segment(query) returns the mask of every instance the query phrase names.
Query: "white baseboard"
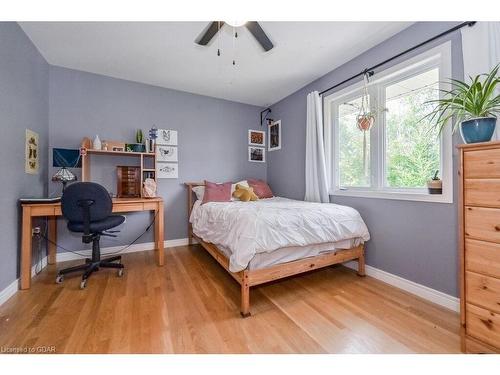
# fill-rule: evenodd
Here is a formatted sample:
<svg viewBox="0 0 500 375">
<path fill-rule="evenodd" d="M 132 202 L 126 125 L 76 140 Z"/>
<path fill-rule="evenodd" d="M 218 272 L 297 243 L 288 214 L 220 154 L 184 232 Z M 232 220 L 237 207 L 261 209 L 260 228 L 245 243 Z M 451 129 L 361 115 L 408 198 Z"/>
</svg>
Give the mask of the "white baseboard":
<svg viewBox="0 0 500 375">
<path fill-rule="evenodd" d="M 91 256 L 91 250 L 82 250 L 77 252 L 83 256 L 80 256 L 72 252 L 57 253 L 57 262 L 61 262 L 80 259 Z M 19 289 L 19 279 L 16 279 L 0 292 L 0 306 L 16 293 Z M 120 253 L 121 254 L 145 251 L 154 250 L 154 242 L 134 244 Z M 169 248 L 188 245 L 188 238 L 180 238 L 182 239 L 164 240 L 164 248 Z M 46 255 L 40 262 L 32 266 L 31 273 L 32 277 L 35 276 L 36 272 L 46 267 L 48 263 Z M 117 252 L 125 246 L 115 246 L 113 247 L 106 247 L 102 248 L 102 255 L 104 256 L 108 253 Z"/>
<path fill-rule="evenodd" d="M 10 284 L 0 292 L 0 306 L 4 303 L 10 298 L 18 291 L 19 287 L 19 279 L 16 279 Z"/>
<path fill-rule="evenodd" d="M 41 271 L 42 270 L 47 266 L 48 262 L 48 257 L 46 256 L 44 256 L 39 262 L 33 265 L 31 271 L 31 275 L 32 277 L 36 275 L 36 273 Z"/>
<path fill-rule="evenodd" d="M 364 266 L 367 275 L 418 296 L 429 301 L 454 311 L 459 312 L 460 308 L 460 302 L 458 298 L 439 291 L 403 278 L 368 265 Z M 358 266 L 356 261 L 349 262 L 343 264 L 346 266 L 357 271 Z"/>
<path fill-rule="evenodd" d="M 57 253 L 57 262 L 61 262 L 80 259 L 91 256 L 91 250 L 89 249 L 76 251 L 82 256 L 80 256 L 74 253 L 70 252 Z M 148 242 L 144 243 L 133 244 L 129 247 L 123 251 L 120 252 L 120 254 L 132 253 L 137 252 L 155 250 L 154 242 Z M 164 243 L 164 248 L 169 248 L 188 245 L 188 238 L 179 238 L 181 239 L 165 240 Z M 101 248 L 101 255 L 105 256 L 110 253 L 114 253 L 119 251 L 125 246 L 123 245 L 120 246 L 106 247 Z"/>
<path fill-rule="evenodd" d="M 16 279 L 10 284 L 0 292 L 0 307 L 4 303 L 11 297 L 19 290 L 19 284 L 20 280 Z M 45 256 L 37 263 L 32 266 L 31 271 L 31 277 L 35 276 L 37 272 L 45 268 L 48 262 L 48 258 Z"/>
</svg>

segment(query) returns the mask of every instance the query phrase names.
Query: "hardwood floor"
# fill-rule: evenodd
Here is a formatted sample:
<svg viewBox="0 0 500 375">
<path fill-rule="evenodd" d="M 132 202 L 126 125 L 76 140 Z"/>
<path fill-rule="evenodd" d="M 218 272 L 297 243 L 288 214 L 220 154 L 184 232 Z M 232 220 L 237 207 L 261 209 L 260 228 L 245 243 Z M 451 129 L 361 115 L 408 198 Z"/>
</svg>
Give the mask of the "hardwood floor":
<svg viewBox="0 0 500 375">
<path fill-rule="evenodd" d="M 459 318 L 457 314 L 371 278 L 358 278 L 354 271 L 341 266 L 321 270 L 254 288 L 251 293 L 253 315 L 245 320 L 239 316 L 239 285 L 198 245 L 166 249 L 165 267 L 156 267 L 153 251 L 124 255 L 125 275 L 119 279 L 114 271 L 102 270 L 92 276 L 85 291 L 79 289 L 80 277 L 68 278 L 60 285 L 55 284 L 55 266 L 50 266 L 34 279 L 31 290 L 20 291 L 0 308 L 0 345 L 1 349 L 53 346 L 58 353 L 414 353 L 459 353 Z"/>
</svg>

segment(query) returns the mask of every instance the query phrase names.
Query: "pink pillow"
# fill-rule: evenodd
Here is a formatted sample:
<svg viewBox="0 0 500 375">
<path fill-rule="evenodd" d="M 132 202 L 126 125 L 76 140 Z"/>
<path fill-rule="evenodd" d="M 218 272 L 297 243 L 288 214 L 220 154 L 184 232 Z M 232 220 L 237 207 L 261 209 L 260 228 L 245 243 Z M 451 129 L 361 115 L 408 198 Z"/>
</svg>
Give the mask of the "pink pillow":
<svg viewBox="0 0 500 375">
<path fill-rule="evenodd" d="M 271 198 L 274 196 L 272 191 L 268 184 L 265 181 L 261 180 L 251 179 L 247 179 L 248 184 L 253 188 L 254 192 L 260 199 L 265 198 Z"/>
<path fill-rule="evenodd" d="M 205 192 L 204 192 L 202 204 L 209 202 L 229 202 L 231 199 L 231 190 L 232 182 L 228 182 L 219 184 L 210 182 L 205 180 Z"/>
</svg>

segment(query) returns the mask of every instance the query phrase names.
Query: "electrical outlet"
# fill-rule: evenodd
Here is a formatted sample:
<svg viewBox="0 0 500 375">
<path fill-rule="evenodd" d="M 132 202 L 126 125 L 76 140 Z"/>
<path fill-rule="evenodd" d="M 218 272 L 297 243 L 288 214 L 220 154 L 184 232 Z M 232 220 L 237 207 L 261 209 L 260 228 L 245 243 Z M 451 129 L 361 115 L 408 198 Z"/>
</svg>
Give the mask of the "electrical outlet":
<svg viewBox="0 0 500 375">
<path fill-rule="evenodd" d="M 32 236 L 35 236 L 40 235 L 41 231 L 41 229 L 38 225 L 37 227 L 32 228 Z"/>
</svg>

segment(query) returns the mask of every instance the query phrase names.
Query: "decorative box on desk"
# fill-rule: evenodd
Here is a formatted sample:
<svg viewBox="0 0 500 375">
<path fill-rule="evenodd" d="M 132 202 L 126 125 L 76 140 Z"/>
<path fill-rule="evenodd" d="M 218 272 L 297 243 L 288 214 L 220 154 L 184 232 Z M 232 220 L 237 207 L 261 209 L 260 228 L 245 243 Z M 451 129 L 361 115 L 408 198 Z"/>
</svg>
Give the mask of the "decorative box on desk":
<svg viewBox="0 0 500 375">
<path fill-rule="evenodd" d="M 141 174 L 140 167 L 128 166 L 117 166 L 117 198 L 124 198 L 141 197 Z"/>
<path fill-rule="evenodd" d="M 132 196 L 143 197 L 143 183 L 146 178 L 151 178 L 156 181 L 156 150 L 153 152 L 130 152 L 124 151 L 98 150 L 92 149 L 92 141 L 88 138 L 84 138 L 81 143 L 82 153 L 82 181 L 92 181 L 90 175 L 90 159 L 92 155 L 97 156 L 119 156 L 136 157 L 140 159 L 139 167 L 134 167 L 139 169 L 139 184 L 138 195 L 132 195 Z M 120 195 L 119 191 L 117 195 Z M 130 197 L 131 195 L 126 195 Z"/>
<path fill-rule="evenodd" d="M 500 142 L 487 142 L 459 146 L 460 156 L 459 183 L 459 219 L 460 229 L 459 234 L 461 286 L 461 328 L 462 350 L 467 352 L 482 353 L 500 353 Z"/>
</svg>

